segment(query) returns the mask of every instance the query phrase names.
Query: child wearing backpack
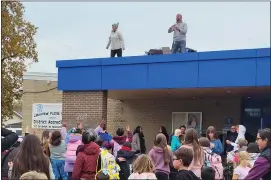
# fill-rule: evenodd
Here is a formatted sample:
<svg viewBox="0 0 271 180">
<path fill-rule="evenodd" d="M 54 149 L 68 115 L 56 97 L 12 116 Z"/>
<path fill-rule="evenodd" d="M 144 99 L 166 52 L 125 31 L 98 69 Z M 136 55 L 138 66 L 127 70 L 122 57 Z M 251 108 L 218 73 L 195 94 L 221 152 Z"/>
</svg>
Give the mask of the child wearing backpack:
<svg viewBox="0 0 271 180">
<path fill-rule="evenodd" d="M 208 138 L 202 137 L 199 139 L 199 143 L 202 147 L 204 151 L 204 159 L 203 168 L 205 168 L 210 167 L 214 169 L 215 173 L 215 179 L 223 179 L 223 169 L 221 156 L 217 154 L 213 153 L 210 147 L 210 142 Z"/>
<path fill-rule="evenodd" d="M 125 143 L 124 143 L 122 147 L 117 153 L 116 161 L 120 167 L 120 169 L 121 169 L 119 173 L 120 177 L 120 180 L 127 180 L 129 177 L 131 173 L 131 170 L 132 164 L 135 158 L 135 153 L 133 150 L 132 152 L 131 143 L 127 142 Z"/>
<path fill-rule="evenodd" d="M 100 153 L 101 161 L 101 169 L 107 169 L 108 175 L 109 175 L 111 180 L 117 179 L 121 179 L 119 177 L 120 168 L 118 164 L 116 162 L 115 157 L 109 152 L 112 150 L 112 146 L 110 142 L 105 141 L 104 143 L 103 141 L 102 149 Z"/>
</svg>

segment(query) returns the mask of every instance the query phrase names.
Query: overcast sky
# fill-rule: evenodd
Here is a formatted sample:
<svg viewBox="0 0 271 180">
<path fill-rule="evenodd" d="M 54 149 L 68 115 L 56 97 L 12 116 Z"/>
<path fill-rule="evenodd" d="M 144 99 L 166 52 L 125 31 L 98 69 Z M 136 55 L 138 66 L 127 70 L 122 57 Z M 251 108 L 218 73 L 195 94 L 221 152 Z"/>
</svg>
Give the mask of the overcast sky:
<svg viewBox="0 0 271 180">
<path fill-rule="evenodd" d="M 56 60 L 86 58 L 109 57 L 109 51 L 105 48 L 107 43 L 111 28 L 112 23 L 119 22 L 119 30 L 123 33 L 126 45 L 124 56 L 144 55 L 144 52 L 152 48 L 159 48 L 163 46 L 171 46 L 172 40 L 172 34 L 167 33 L 168 28 L 175 22 L 175 15 L 180 12 L 188 26 L 187 43 L 188 47 L 201 51 L 256 48 L 270 47 L 270 2 L 248 2 L 240 3 L 232 2 L 224 3 L 206 2 L 202 3 L 198 2 L 184 3 L 185 2 L 173 3 L 168 2 L 166 3 L 156 2 L 148 3 L 112 3 L 106 2 L 102 3 L 80 2 L 24 2 L 25 8 L 25 18 L 34 24 L 39 27 L 36 39 L 39 56 L 39 62 L 32 65 L 28 70 L 32 72 L 57 72 L 55 65 Z"/>
</svg>

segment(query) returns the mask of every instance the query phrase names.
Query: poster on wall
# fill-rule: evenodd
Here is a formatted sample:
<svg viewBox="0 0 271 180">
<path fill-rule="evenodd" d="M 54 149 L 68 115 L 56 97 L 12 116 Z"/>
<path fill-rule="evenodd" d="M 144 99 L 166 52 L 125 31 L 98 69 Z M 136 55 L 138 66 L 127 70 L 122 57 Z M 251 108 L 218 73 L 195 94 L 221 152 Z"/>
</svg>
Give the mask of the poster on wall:
<svg viewBox="0 0 271 180">
<path fill-rule="evenodd" d="M 201 133 L 202 129 L 202 112 L 188 112 L 187 115 L 188 113 L 187 126 L 185 127 L 189 128 L 193 128 L 197 130 L 197 132 Z"/>
<path fill-rule="evenodd" d="M 196 129 L 198 133 L 202 133 L 202 112 L 173 112 L 172 115 L 172 130 L 173 132 L 181 126 L 184 125 L 188 128 L 192 128 Z"/>
<path fill-rule="evenodd" d="M 39 129 L 61 129 L 62 125 L 62 104 L 60 103 L 37 103 L 32 105 L 32 128 Z"/>
</svg>

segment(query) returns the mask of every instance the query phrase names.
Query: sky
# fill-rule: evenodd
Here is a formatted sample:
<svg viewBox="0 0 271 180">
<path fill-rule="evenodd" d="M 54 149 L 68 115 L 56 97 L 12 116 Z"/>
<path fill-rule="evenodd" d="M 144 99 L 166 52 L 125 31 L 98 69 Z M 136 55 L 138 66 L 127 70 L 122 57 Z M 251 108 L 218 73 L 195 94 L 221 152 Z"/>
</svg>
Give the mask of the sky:
<svg viewBox="0 0 271 180">
<path fill-rule="evenodd" d="M 200 51 L 210 51 L 236 49 L 240 49 L 261 48 L 270 47 L 270 6 L 269 2 L 196 2 L 152 2 L 135 3 L 113 2 L 115 3 L 106 2 L 24 2 L 25 8 L 25 18 L 39 28 L 35 37 L 39 58 L 39 62 L 31 65 L 28 69 L 29 72 L 40 72 L 57 73 L 56 60 L 85 59 L 104 57 L 109 57 L 111 51 L 106 49 L 107 43 L 111 29 L 111 25 L 116 22 L 119 22 L 119 29 L 123 34 L 126 46 L 123 56 L 131 56 L 144 55 L 145 52 L 152 48 L 171 47 L 173 35 L 167 33 L 168 28 L 175 23 L 175 17 L 177 13 L 181 13 L 188 26 L 187 41 L 187 47 Z"/>
</svg>

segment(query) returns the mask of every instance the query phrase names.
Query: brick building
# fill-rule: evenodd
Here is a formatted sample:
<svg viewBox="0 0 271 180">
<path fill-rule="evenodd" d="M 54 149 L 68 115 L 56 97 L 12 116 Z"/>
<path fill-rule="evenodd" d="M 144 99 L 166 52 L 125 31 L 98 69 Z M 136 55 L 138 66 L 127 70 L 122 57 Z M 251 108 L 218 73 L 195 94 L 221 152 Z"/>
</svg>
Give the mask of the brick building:
<svg viewBox="0 0 271 180">
<path fill-rule="evenodd" d="M 23 104 L 22 111 L 22 128 L 24 133 L 25 127 L 28 125 L 30 129 L 32 125 L 32 104 L 35 103 L 61 103 L 62 101 L 62 92 L 57 89 L 57 74 L 55 73 L 42 73 L 30 72 L 26 72 L 23 77 L 23 95 L 22 100 Z M 36 129 L 36 133 L 40 134 L 42 130 Z"/>
<path fill-rule="evenodd" d="M 213 125 L 221 132 L 226 119 L 232 119 L 231 124 L 244 124 L 250 134 L 255 135 L 258 128 L 271 126 L 270 101 L 270 48 L 265 49 L 233 50 L 225 51 L 207 52 L 130 57 L 71 60 L 57 61 L 58 73 L 58 89 L 63 91 L 63 118 L 73 124 L 77 118 L 83 118 L 87 126 L 97 125 L 101 119 L 107 120 L 108 128 L 112 134 L 117 127 L 124 127 L 129 124 L 133 130 L 138 124 L 143 127 L 148 146 L 152 146 L 153 140 L 161 125 L 165 126 L 170 132 L 182 124 L 183 119 L 174 117 L 174 112 L 200 112 L 202 116 L 201 133 L 209 126 Z"/>
</svg>

